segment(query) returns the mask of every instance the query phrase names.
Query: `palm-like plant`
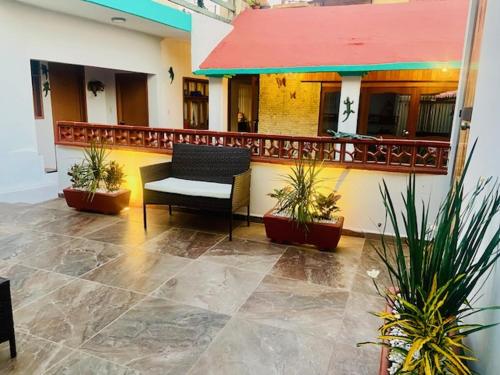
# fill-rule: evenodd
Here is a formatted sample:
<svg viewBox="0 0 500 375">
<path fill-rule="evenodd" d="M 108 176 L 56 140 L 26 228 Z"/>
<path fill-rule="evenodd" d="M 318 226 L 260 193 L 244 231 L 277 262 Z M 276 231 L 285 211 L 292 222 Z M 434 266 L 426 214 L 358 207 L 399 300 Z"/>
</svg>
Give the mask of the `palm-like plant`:
<svg viewBox="0 0 500 375">
<path fill-rule="evenodd" d="M 388 218 L 394 230 L 394 241 L 389 241 L 382 236 L 381 245 L 375 249 L 388 270 L 393 286 L 397 288 L 405 300 L 414 302 L 419 308 L 423 307 L 432 288 L 434 276 L 439 287 L 449 283 L 447 299 L 439 309 L 443 316 L 459 315 L 464 305 L 469 305 L 469 299 L 473 294 L 475 288 L 490 271 L 500 256 L 499 242 L 500 236 L 500 227 L 490 227 L 500 209 L 499 183 L 490 179 L 478 182 L 473 192 L 467 195 L 464 191 L 465 177 L 470 164 L 470 156 L 466 163 L 463 174 L 446 196 L 441 206 L 433 226 L 429 226 L 429 206 L 422 201 L 421 208 L 417 207 L 415 175 L 410 176 L 406 193 L 403 197 L 405 211 L 402 214 L 406 239 L 405 239 L 398 223 L 399 214 L 395 207 L 387 185 L 384 180 L 381 191 Z M 494 231 L 492 237 L 485 243 L 486 233 L 490 230 Z"/>
<path fill-rule="evenodd" d="M 84 150 L 84 160 L 80 163 L 74 164 L 67 173 L 71 177 L 72 187 L 82 189 L 88 192 L 88 200 L 93 200 L 94 196 L 98 189 L 104 188 L 108 191 L 115 191 L 119 189 L 124 180 L 124 175 L 122 166 L 115 161 L 107 162 L 108 153 L 104 147 L 104 143 L 91 142 L 90 147 Z"/>
<path fill-rule="evenodd" d="M 107 153 L 105 149 L 102 144 L 98 145 L 96 142 L 92 142 L 89 148 L 84 149 L 84 163 L 87 175 L 88 183 L 86 187 L 89 192 L 93 195 L 97 190 L 100 186 L 101 182 L 105 179 L 106 173 L 106 163 Z"/>
<path fill-rule="evenodd" d="M 307 161 L 299 159 L 289 173 L 284 178 L 288 185 L 281 189 L 275 189 L 273 193 L 268 195 L 277 200 L 276 211 L 284 214 L 300 226 L 307 228 L 307 224 L 313 222 L 316 218 L 315 199 L 316 191 L 319 181 L 320 168 L 318 168 L 315 161 Z"/>
<path fill-rule="evenodd" d="M 489 179 L 479 181 L 471 193 L 464 192 L 465 178 L 471 159 L 469 155 L 462 176 L 449 191 L 441 205 L 433 226 L 429 225 L 429 206 L 423 202 L 419 208 L 416 201 L 416 175 L 410 176 L 406 194 L 402 195 L 404 206 L 402 217 L 404 232 L 399 228 L 398 215 L 385 180 L 380 188 L 388 219 L 394 230 L 394 239 L 390 242 L 382 235 L 380 246 L 374 248 L 388 271 L 392 285 L 398 294 L 387 292 L 382 293 L 394 310 L 393 312 L 376 314 L 384 320 L 379 339 L 387 341 L 378 344 L 390 346 L 392 351 L 399 352 L 406 358 L 397 373 L 406 374 L 446 374 L 467 375 L 471 373 L 465 362 L 474 358 L 458 354 L 459 350 L 469 351 L 461 342 L 465 336 L 495 325 L 465 324 L 463 319 L 486 309 L 496 309 L 500 307 L 478 308 L 473 307 L 481 282 L 485 281 L 500 256 L 499 242 L 500 238 L 500 226 L 492 226 L 500 210 L 499 182 Z M 402 349 L 389 344 L 394 340 L 403 340 L 406 344 Z M 397 328 L 399 334 L 391 334 L 393 328 Z M 487 233 L 493 233 L 486 241 Z"/>
</svg>

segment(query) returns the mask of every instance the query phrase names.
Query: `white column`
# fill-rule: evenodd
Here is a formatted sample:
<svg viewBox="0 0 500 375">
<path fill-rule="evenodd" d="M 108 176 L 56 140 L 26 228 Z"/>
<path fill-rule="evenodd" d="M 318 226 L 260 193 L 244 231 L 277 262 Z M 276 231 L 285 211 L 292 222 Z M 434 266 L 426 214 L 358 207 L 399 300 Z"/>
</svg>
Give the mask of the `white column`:
<svg viewBox="0 0 500 375">
<path fill-rule="evenodd" d="M 209 130 L 218 131 L 227 131 L 228 119 L 228 78 L 209 77 Z"/>
<path fill-rule="evenodd" d="M 357 129 L 357 125 L 361 83 L 362 75 L 355 76 L 342 76 L 342 80 L 340 104 L 339 115 L 338 132 L 356 133 Z"/>
</svg>

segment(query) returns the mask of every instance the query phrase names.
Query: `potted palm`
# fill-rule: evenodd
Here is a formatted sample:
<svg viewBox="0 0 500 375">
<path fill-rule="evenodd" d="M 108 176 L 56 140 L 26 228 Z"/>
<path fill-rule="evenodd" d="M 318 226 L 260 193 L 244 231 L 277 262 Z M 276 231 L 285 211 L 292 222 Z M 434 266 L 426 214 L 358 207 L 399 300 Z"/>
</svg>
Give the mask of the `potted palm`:
<svg viewBox="0 0 500 375">
<path fill-rule="evenodd" d="M 325 195 L 318 192 L 319 178 L 320 169 L 315 162 L 307 162 L 300 159 L 285 177 L 286 186 L 280 189 L 276 189 L 269 195 L 277 201 L 277 205 L 263 216 L 267 237 L 276 242 L 287 243 L 312 244 L 320 249 L 329 250 L 336 248 L 341 236 L 343 224 L 343 217 L 336 214 L 339 210 L 337 203 L 340 198 L 335 192 Z"/>
<path fill-rule="evenodd" d="M 467 362 L 475 359 L 472 350 L 461 342 L 465 337 L 475 332 L 489 328 L 494 324 L 471 324 L 472 316 L 486 309 L 473 307 L 479 292 L 476 288 L 483 283 L 500 256 L 499 242 L 500 230 L 495 224 L 500 208 L 499 183 L 490 179 L 479 181 L 473 191 L 467 195 L 464 191 L 464 180 L 470 161 L 469 157 L 462 176 L 450 190 L 443 201 L 433 225 L 429 225 L 429 207 L 424 202 L 420 208 L 416 201 L 416 177 L 410 176 L 406 193 L 403 197 L 405 208 L 402 214 L 406 239 L 399 225 L 397 212 L 385 181 L 381 189 L 387 215 L 395 233 L 394 239 L 389 242 L 385 236 L 381 236 L 381 245 L 375 248 L 391 279 L 391 288 L 387 290 L 378 289 L 387 302 L 388 310 L 377 314 L 382 320 L 378 345 L 382 345 L 380 374 L 472 374 Z M 493 234 L 488 240 L 486 235 L 491 229 Z"/>
<path fill-rule="evenodd" d="M 124 178 L 123 167 L 115 161 L 107 161 L 107 153 L 102 144 L 92 143 L 89 148 L 84 150 L 84 159 L 81 163 L 77 163 L 72 166 L 68 172 L 71 179 L 72 186 L 63 190 L 66 201 L 69 206 L 78 210 L 96 212 L 106 214 L 117 214 L 124 208 L 128 206 L 130 197 L 130 190 L 121 188 Z"/>
</svg>

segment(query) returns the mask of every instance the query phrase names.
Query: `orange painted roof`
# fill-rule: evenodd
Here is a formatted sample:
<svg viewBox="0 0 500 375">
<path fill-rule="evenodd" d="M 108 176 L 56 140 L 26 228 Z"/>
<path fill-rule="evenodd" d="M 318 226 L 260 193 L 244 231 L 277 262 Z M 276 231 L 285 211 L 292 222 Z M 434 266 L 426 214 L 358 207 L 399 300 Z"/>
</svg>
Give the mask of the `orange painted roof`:
<svg viewBox="0 0 500 375">
<path fill-rule="evenodd" d="M 439 66 L 460 67 L 468 10 L 468 0 L 430 0 L 396 4 L 336 6 L 245 10 L 235 20 L 233 29 L 216 47 L 201 65 L 200 74 L 228 74 L 327 71 L 345 72 L 396 69 L 417 69 L 434 68 Z"/>
</svg>

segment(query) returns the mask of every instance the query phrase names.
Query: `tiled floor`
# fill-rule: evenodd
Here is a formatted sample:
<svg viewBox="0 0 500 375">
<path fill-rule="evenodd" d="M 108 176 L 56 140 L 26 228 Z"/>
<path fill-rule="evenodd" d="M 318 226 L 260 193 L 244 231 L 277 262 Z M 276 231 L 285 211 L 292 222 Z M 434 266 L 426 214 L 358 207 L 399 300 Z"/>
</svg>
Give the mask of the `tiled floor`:
<svg viewBox="0 0 500 375">
<path fill-rule="evenodd" d="M 11 278 L 18 347 L 18 359 L 9 360 L 8 343 L 0 344 L 0 374 L 116 374 L 127 375 L 150 374 L 214 374 L 218 375 L 317 374 L 377 374 L 379 350 L 374 347 L 356 347 L 356 343 L 375 339 L 379 322 L 369 312 L 381 309 L 383 304 L 366 274 L 367 269 L 381 268 L 368 240 L 344 236 L 335 252 L 327 253 L 305 248 L 272 244 L 266 240 L 262 224 L 253 223 L 249 228 L 241 224 L 235 229 L 233 242 L 227 239 L 225 222 L 213 216 L 176 212 L 170 217 L 167 210 L 159 208 L 149 210 L 149 230 L 143 231 L 141 210 L 133 208 L 116 217 L 74 212 L 60 199 L 38 205 L 0 204 L 0 276 Z"/>
</svg>

